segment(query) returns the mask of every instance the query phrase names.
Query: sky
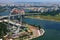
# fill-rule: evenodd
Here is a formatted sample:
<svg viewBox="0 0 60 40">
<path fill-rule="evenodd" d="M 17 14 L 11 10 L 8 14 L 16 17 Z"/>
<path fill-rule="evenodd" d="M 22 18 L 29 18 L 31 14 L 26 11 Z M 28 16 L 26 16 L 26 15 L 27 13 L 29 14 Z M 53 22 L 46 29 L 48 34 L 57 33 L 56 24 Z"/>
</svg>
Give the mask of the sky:
<svg viewBox="0 0 60 40">
<path fill-rule="evenodd" d="M 6 3 L 17 2 L 60 2 L 60 0 L 0 0 L 0 4 L 2 1 L 2 3 Z"/>
</svg>

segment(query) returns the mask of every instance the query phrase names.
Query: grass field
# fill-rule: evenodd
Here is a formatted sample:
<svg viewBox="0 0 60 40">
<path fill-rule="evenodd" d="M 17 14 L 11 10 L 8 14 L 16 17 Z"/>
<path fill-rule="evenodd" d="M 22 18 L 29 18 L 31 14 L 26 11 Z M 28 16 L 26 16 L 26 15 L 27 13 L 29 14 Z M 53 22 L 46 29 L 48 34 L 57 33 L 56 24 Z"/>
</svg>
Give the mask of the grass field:
<svg viewBox="0 0 60 40">
<path fill-rule="evenodd" d="M 60 21 L 60 15 L 53 16 L 47 15 L 49 16 L 40 15 L 36 15 L 34 16 L 27 16 L 25 17 L 33 18 L 40 19 L 44 19 L 54 21 Z"/>
</svg>

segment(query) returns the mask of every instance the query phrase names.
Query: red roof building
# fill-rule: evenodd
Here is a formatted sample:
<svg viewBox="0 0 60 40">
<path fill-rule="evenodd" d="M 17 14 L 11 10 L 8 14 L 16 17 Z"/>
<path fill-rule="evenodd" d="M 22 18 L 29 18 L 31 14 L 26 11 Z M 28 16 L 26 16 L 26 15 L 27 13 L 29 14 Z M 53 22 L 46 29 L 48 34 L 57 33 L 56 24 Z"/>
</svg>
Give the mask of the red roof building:
<svg viewBox="0 0 60 40">
<path fill-rule="evenodd" d="M 22 10 L 13 9 L 15 10 L 11 10 L 13 11 L 12 14 L 16 14 L 20 13 L 21 14 L 25 14 L 25 12 L 22 8 Z"/>
</svg>

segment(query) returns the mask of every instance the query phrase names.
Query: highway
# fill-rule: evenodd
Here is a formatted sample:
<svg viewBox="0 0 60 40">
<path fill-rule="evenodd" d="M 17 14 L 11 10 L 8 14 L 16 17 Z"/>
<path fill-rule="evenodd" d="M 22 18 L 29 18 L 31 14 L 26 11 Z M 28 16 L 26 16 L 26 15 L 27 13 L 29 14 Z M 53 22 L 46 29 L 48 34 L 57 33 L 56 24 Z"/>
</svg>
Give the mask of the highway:
<svg viewBox="0 0 60 40">
<path fill-rule="evenodd" d="M 10 23 L 17 26 L 21 26 L 21 24 L 14 22 L 10 20 L 9 19 L 9 24 Z M 0 20 L 0 22 L 4 22 L 2 21 L 7 22 L 8 22 L 8 20 L 6 19 L 4 20 Z"/>
</svg>

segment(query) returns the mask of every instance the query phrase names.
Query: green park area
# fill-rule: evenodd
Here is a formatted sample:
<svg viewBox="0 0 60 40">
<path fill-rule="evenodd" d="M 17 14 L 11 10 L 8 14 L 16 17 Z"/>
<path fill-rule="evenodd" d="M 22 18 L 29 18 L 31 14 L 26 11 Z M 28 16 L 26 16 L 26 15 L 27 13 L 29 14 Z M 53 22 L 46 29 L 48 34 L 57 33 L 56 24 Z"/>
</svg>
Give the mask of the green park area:
<svg viewBox="0 0 60 40">
<path fill-rule="evenodd" d="M 41 19 L 45 20 L 56 21 L 60 21 L 60 14 L 58 15 L 53 16 L 49 15 L 38 15 L 26 16 L 26 17 L 30 18 Z"/>
</svg>

